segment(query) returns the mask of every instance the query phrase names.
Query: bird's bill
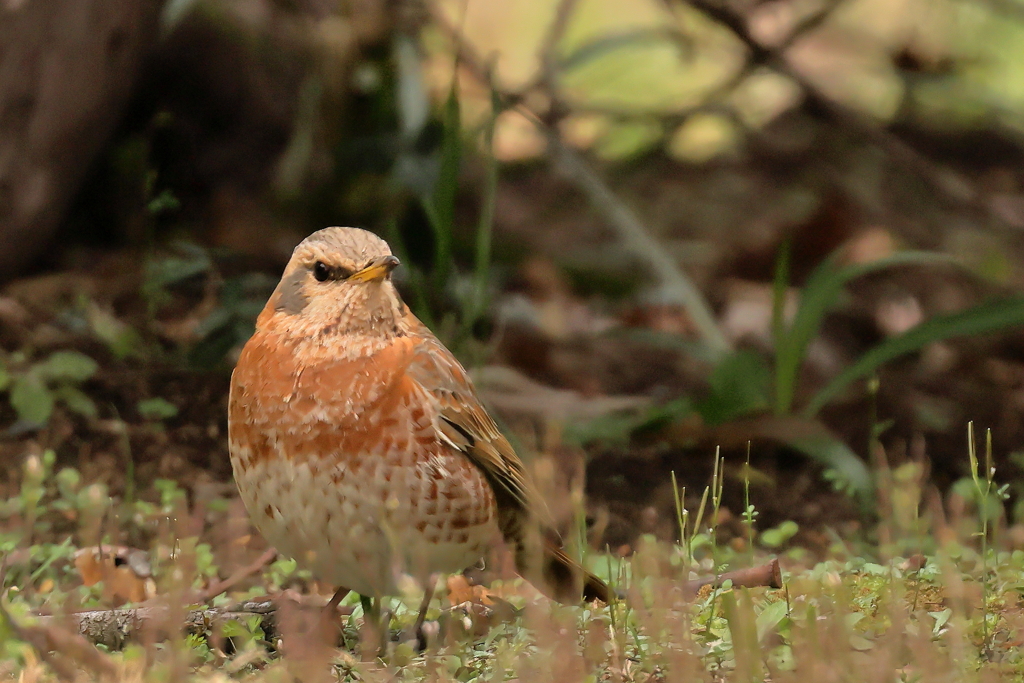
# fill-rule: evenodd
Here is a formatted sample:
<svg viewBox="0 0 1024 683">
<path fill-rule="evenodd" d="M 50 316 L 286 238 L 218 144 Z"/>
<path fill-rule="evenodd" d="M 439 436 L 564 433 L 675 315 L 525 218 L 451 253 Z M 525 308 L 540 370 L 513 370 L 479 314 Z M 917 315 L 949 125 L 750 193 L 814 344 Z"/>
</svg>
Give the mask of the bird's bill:
<svg viewBox="0 0 1024 683">
<path fill-rule="evenodd" d="M 348 280 L 358 282 L 369 282 L 382 280 L 393 270 L 400 264 L 399 259 L 392 255 L 388 255 L 375 260 L 371 264 L 351 275 Z"/>
</svg>

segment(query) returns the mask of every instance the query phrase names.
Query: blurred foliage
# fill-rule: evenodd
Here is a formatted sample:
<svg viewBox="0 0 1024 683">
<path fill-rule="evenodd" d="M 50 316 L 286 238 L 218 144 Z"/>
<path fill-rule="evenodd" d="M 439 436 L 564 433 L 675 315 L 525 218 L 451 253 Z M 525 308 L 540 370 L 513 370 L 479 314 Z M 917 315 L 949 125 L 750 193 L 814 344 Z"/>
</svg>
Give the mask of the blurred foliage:
<svg viewBox="0 0 1024 683">
<path fill-rule="evenodd" d="M 736 154 L 746 138 L 800 104 L 799 90 L 786 75 L 753 65 L 737 37 L 694 2 L 643 0 L 625 5 L 607 0 L 590 0 L 574 4 L 565 33 L 555 48 L 554 68 L 559 95 L 566 102 L 566 129 L 606 159 L 626 159 L 660 148 L 681 161 L 701 163 L 716 157 Z M 965 130 L 1002 125 L 1018 131 L 1024 104 L 1018 55 L 1024 34 L 1024 15 L 1014 2 L 947 0 L 841 0 L 837 2 L 762 3 L 745 9 L 752 33 L 769 45 L 781 43 L 787 34 L 811 18 L 811 31 L 787 54 L 790 62 L 831 98 L 884 123 L 908 123 L 928 129 Z M 485 53 L 498 52 L 497 79 L 513 85 L 528 82 L 544 46 L 545 26 L 558 5 L 555 1 L 523 5 L 507 2 L 469 4 L 467 9 L 452 0 L 442 4 L 445 16 Z M 505 159 L 538 155 L 544 149 L 528 139 L 532 136 L 508 119 L 498 123 Z M 427 41 L 439 61 L 446 59 L 442 41 Z M 466 96 L 477 99 L 476 110 L 484 108 L 478 91 L 466 90 Z"/>
<path fill-rule="evenodd" d="M 783 298 L 775 296 L 774 326 L 775 364 L 775 413 L 780 414 L 790 413 L 801 366 L 804 362 L 809 342 L 817 336 L 828 310 L 835 305 L 844 286 L 853 279 L 885 268 L 932 263 L 951 263 L 950 259 L 942 255 L 922 252 L 905 251 L 864 264 L 839 266 L 840 253 L 833 253 L 814 269 L 801 290 L 799 305 L 791 323 L 786 323 L 781 307 Z M 780 258 L 775 285 L 776 292 L 785 290 L 788 285 L 784 258 Z"/>
<path fill-rule="evenodd" d="M 784 293 L 789 287 L 787 266 L 788 249 L 783 249 L 777 260 L 773 317 L 774 365 L 761 353 L 743 348 L 720 359 L 712 365 L 706 394 L 699 399 L 683 398 L 635 414 L 604 417 L 570 431 L 571 437 L 584 443 L 595 441 L 614 443 L 651 434 L 698 414 L 704 425 L 719 426 L 767 413 L 772 408 L 778 417 L 794 414 L 793 402 L 811 340 L 818 336 L 826 315 L 836 305 L 845 286 L 854 279 L 887 268 L 916 265 L 957 265 L 952 258 L 936 253 L 905 251 L 862 264 L 840 266 L 842 252 L 833 253 L 814 269 L 802 287 L 798 306 L 789 321 L 783 313 Z M 836 399 L 852 382 L 869 377 L 886 363 L 942 340 L 1014 329 L 1024 323 L 1024 304 L 1019 297 L 1009 297 L 982 303 L 956 313 L 936 316 L 871 348 L 816 393 L 802 410 L 795 411 L 811 419 L 830 401 Z M 785 440 L 789 446 L 828 468 L 827 475 L 837 487 L 865 497 L 872 495 L 875 485 L 862 459 L 846 443 L 822 430 L 807 435 L 796 429 Z"/>
<path fill-rule="evenodd" d="M 933 343 L 953 338 L 987 334 L 1024 326 L 1024 297 L 1017 296 L 984 303 L 952 314 L 936 316 L 916 326 L 902 335 L 891 339 L 869 350 L 852 365 L 836 377 L 809 402 L 803 413 L 813 415 L 851 383 L 872 374 L 886 363 L 903 355 L 917 351 Z"/>
<path fill-rule="evenodd" d="M 248 273 L 226 279 L 219 290 L 216 308 L 197 325 L 195 332 L 199 338 L 189 351 L 188 360 L 193 367 L 209 368 L 219 365 L 231 350 L 237 348 L 251 336 L 255 328 L 255 320 L 276 284 L 273 278 L 261 273 Z"/>
<path fill-rule="evenodd" d="M 23 352 L 0 354 L 0 392 L 6 392 L 9 401 L 23 427 L 32 429 L 46 424 L 56 403 L 61 403 L 74 412 L 88 418 L 95 418 L 98 412 L 94 402 L 79 386 L 92 377 L 98 369 L 98 364 L 90 357 L 76 351 L 64 350 L 54 352 L 42 360 L 33 361 Z"/>
<path fill-rule="evenodd" d="M 77 471 L 68 467 L 55 473 L 53 451 L 25 459 L 20 490 L 0 504 L 0 548 L 5 558 L 0 609 L 0 664 L 8 674 L 31 673 L 33 680 L 96 679 L 125 668 L 138 681 L 163 681 L 187 671 L 192 680 L 272 680 L 293 677 L 296 665 L 336 677 L 414 681 L 474 681 L 515 674 L 524 680 L 586 681 L 609 676 L 630 682 L 685 674 L 697 680 L 793 682 L 841 666 L 847 681 L 875 681 L 880 672 L 899 681 L 907 671 L 920 672 L 924 681 L 953 670 L 961 681 L 1014 680 L 1024 674 L 1024 662 L 1015 641 L 1020 608 L 1017 596 L 1024 577 L 1024 552 L 1001 545 L 994 527 L 1004 515 L 988 450 L 982 459 L 971 450 L 972 490 L 979 494 L 952 524 L 921 514 L 924 488 L 907 486 L 921 473 L 885 479 L 883 499 L 900 502 L 882 522 L 892 535 L 889 547 L 877 547 L 860 537 L 836 538 L 822 560 L 795 544 L 801 529 L 791 520 L 726 541 L 727 524 L 723 524 L 719 467 L 695 507 L 687 508 L 685 491 L 674 489 L 681 537 L 676 544 L 643 537 L 630 557 L 590 554 L 589 567 L 628 597 L 608 605 L 565 606 L 540 601 L 517 580 L 502 582 L 468 600 L 430 608 L 430 625 L 445 629 L 444 647 L 417 652 L 399 634 L 414 621 L 421 595 L 414 588 L 389 601 L 389 645 L 379 658 L 361 663 L 350 650 L 362 637 L 357 626 L 364 618 L 354 596 L 343 601 L 354 608 L 341 624 L 347 645 L 316 658 L 289 658 L 279 640 L 310 633 L 290 630 L 285 621 L 257 613 L 187 637 L 168 628 L 165 642 L 128 643 L 123 650 L 94 649 L 82 639 L 57 652 L 39 651 L 40 644 L 67 641 L 69 631 L 59 622 L 35 620 L 34 613 L 67 608 L 109 609 L 115 575 L 145 578 L 160 600 L 177 600 L 220 580 L 220 561 L 231 552 L 191 533 L 179 537 L 173 530 L 196 513 L 184 492 L 173 482 L 160 482 L 156 501 L 127 503 L 109 496 L 97 485 L 84 486 Z M 237 605 L 310 579 L 291 559 L 279 558 L 254 577 L 254 585 L 212 599 L 219 606 Z M 759 584 L 740 586 L 731 578 L 693 590 L 688 580 L 767 560 L 777 554 L 785 560 L 781 589 Z M 110 536 L 145 528 L 148 546 L 125 549 L 110 543 Z M 82 560 L 95 557 L 98 541 L 108 554 L 129 552 L 132 559 L 102 567 Z M 917 528 L 903 526 L 902 518 L 922 521 Z M 494 604 L 515 608 L 499 617 Z M 745 538 L 756 538 L 756 547 L 745 548 Z"/>
</svg>

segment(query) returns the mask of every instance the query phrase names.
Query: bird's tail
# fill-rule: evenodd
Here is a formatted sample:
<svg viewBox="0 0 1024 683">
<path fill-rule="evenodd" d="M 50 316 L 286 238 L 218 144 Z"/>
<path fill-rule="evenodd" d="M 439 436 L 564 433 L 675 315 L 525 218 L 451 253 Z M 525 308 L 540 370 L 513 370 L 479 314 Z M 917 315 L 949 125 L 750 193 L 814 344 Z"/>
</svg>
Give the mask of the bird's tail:
<svg viewBox="0 0 1024 683">
<path fill-rule="evenodd" d="M 611 590 L 605 582 L 587 570 L 565 553 L 558 534 L 554 531 L 537 524 L 519 509 L 511 506 L 498 509 L 503 513 L 498 520 L 505 539 L 514 549 L 517 572 L 550 598 L 566 604 L 577 604 L 582 599 L 586 601 L 600 600 L 608 604 L 611 599 Z"/>
<path fill-rule="evenodd" d="M 563 603 L 578 603 L 581 596 L 587 603 L 598 599 L 605 603 L 611 603 L 611 588 L 601 579 L 570 558 L 558 544 L 546 538 L 545 542 L 542 568 L 543 582 L 537 587 L 548 596 Z"/>
</svg>

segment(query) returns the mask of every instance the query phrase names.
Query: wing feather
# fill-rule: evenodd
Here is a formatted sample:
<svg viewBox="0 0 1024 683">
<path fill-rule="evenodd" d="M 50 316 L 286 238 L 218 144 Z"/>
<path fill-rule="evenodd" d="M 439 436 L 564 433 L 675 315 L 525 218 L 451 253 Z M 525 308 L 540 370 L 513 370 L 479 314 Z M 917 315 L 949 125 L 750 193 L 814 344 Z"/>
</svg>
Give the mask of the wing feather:
<svg viewBox="0 0 1024 683">
<path fill-rule="evenodd" d="M 438 417 L 436 425 L 440 438 L 468 456 L 488 477 L 499 490 L 508 494 L 517 507 L 528 512 L 535 521 L 545 525 L 550 524 L 550 513 L 514 449 L 485 410 L 464 368 L 436 338 L 427 333 L 419 343 L 406 370 L 407 376 L 419 385 L 432 402 Z"/>
</svg>

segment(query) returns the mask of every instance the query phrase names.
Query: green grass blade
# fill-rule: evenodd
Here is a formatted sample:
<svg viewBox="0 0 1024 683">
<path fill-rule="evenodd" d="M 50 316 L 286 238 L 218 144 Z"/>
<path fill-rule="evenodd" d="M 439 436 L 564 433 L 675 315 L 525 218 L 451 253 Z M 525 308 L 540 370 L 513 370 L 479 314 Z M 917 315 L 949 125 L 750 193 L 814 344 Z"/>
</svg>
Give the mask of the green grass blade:
<svg viewBox="0 0 1024 683">
<path fill-rule="evenodd" d="M 411 292 L 413 297 L 411 307 L 418 318 L 432 330 L 437 330 L 436 323 L 430 305 L 425 279 L 421 270 L 415 266 L 410 258 L 400 231 L 394 217 L 388 220 L 385 233 L 394 253 L 406 266 L 408 288 Z"/>
<path fill-rule="evenodd" d="M 790 406 L 793 390 L 793 386 L 784 386 L 784 383 L 778 380 L 778 369 L 783 366 L 783 354 L 788 350 L 788 346 L 782 341 L 786 339 L 787 329 L 785 323 L 785 307 L 786 295 L 790 282 L 791 241 L 787 239 L 783 244 L 776 259 L 773 283 L 772 336 L 775 341 L 775 408 L 776 414 L 782 414 Z"/>
<path fill-rule="evenodd" d="M 787 445 L 834 471 L 843 484 L 843 488 L 862 497 L 870 495 L 873 486 L 871 474 L 862 459 L 840 439 L 826 434 L 801 434 L 784 439 Z"/>
<path fill-rule="evenodd" d="M 934 317 L 916 326 L 901 336 L 890 339 L 865 353 L 851 366 L 834 379 L 812 399 L 803 412 L 805 416 L 812 416 L 850 384 L 874 372 L 887 362 L 905 354 L 918 350 L 927 344 L 952 338 L 977 335 L 996 331 L 1024 324 L 1024 297 L 1018 296 L 988 302 L 958 313 Z"/>
<path fill-rule="evenodd" d="M 460 104 L 459 106 L 457 81 L 454 76 L 443 110 L 443 134 L 440 151 L 439 173 L 432 197 L 423 203 L 427 206 L 427 215 L 435 237 L 435 255 L 433 267 L 433 282 L 436 287 L 443 287 L 447 282 L 452 262 L 452 236 L 455 218 L 455 203 L 458 186 L 462 149 Z"/>
<path fill-rule="evenodd" d="M 787 239 L 782 245 L 776 260 L 773 279 L 772 331 L 775 338 L 780 338 L 786 333 L 785 320 L 785 300 L 790 281 L 791 241 Z"/>
<path fill-rule="evenodd" d="M 802 291 L 800 305 L 792 323 L 782 337 L 777 339 L 775 376 L 776 386 L 776 414 L 786 414 L 790 412 L 801 367 L 810 341 L 818 334 L 825 315 L 838 298 L 844 286 L 853 279 L 879 270 L 902 265 L 918 265 L 955 262 L 947 255 L 916 251 L 906 251 L 868 263 L 842 267 L 837 266 L 838 252 L 834 252 L 812 272 Z"/>
<path fill-rule="evenodd" d="M 486 309 L 492 250 L 492 233 L 499 167 L 494 155 L 493 142 L 496 119 L 501 110 L 501 105 L 497 92 L 492 92 L 491 113 L 484 130 L 485 184 L 477 230 L 474 269 L 474 285 L 467 312 L 463 315 L 463 323 L 467 336 L 471 334 L 474 325 Z"/>
</svg>

